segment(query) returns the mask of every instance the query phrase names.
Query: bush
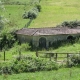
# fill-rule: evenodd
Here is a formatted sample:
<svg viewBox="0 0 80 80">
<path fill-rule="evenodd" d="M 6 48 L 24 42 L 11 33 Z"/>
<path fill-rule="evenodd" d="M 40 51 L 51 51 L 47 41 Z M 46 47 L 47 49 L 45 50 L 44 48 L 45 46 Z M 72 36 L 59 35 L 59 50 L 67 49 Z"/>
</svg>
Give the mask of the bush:
<svg viewBox="0 0 80 80">
<path fill-rule="evenodd" d="M 75 28 L 78 26 L 80 26 L 80 21 L 74 20 L 76 21 L 72 21 L 68 22 L 69 21 L 65 21 L 60 25 L 64 27 Z"/>
<path fill-rule="evenodd" d="M 0 63 L 0 74 L 12 74 L 11 63 L 7 62 L 4 62 Z"/>
<path fill-rule="evenodd" d="M 69 67 L 76 66 L 80 64 L 80 55 L 78 54 L 72 54 L 72 56 L 71 54 L 68 62 L 68 65 Z"/>
<path fill-rule="evenodd" d="M 20 61 L 16 60 L 13 62 L 13 64 L 12 68 L 13 72 L 17 73 L 24 72 L 32 72 L 46 70 L 57 70 L 58 69 L 58 65 L 53 61 L 49 61 L 39 58 L 33 58 L 29 56 L 28 56 L 21 58 L 21 60 Z"/>
<path fill-rule="evenodd" d="M 3 29 L 4 25 L 4 21 L 2 16 L 0 16 L 0 31 Z"/>
<path fill-rule="evenodd" d="M 13 34 L 7 33 L 3 33 L 1 37 L 0 43 L 0 47 L 1 49 L 6 48 L 7 49 L 12 47 L 16 40 Z"/>
<path fill-rule="evenodd" d="M 38 5 L 37 3 L 36 8 L 37 8 L 40 13 L 41 11 L 41 5 Z"/>
<path fill-rule="evenodd" d="M 57 63 L 53 61 L 49 61 L 41 58 L 34 58 L 28 55 L 26 56 L 21 56 L 21 58 L 19 61 L 17 57 L 16 60 L 9 62 L 4 62 L 0 63 L 0 74 L 7 74 L 18 73 L 29 72 L 42 71 L 47 70 L 45 71 L 53 70 L 57 70 L 58 68 L 58 67 Z"/>
<path fill-rule="evenodd" d="M 38 9 L 37 8 L 33 8 L 33 9 L 29 11 L 24 13 L 22 17 L 25 19 L 35 19 L 37 17 L 38 13 Z"/>
</svg>

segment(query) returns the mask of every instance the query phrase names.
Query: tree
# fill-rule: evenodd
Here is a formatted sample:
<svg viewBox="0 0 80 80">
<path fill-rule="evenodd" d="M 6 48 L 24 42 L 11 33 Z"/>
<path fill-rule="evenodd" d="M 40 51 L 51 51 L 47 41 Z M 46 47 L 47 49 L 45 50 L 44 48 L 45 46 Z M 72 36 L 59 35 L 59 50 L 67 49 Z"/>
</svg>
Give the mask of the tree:
<svg viewBox="0 0 80 80">
<path fill-rule="evenodd" d="M 4 19 L 2 15 L 0 15 L 0 30 L 2 30 L 6 19 L 5 18 Z M 2 2 L 0 1 L 0 10 L 5 11 L 5 8 Z M 2 32 L 0 31 L 0 32 Z"/>
</svg>

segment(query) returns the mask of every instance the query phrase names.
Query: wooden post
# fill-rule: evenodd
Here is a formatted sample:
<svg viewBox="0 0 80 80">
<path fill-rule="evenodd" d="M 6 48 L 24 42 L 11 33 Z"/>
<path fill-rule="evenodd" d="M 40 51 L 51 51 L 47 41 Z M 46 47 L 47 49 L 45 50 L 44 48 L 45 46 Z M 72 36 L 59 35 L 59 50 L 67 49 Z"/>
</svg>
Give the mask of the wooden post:
<svg viewBox="0 0 80 80">
<path fill-rule="evenodd" d="M 69 64 L 69 54 L 67 52 L 67 64 Z"/>
<path fill-rule="evenodd" d="M 55 56 L 55 61 L 57 61 L 57 52 Z"/>
<path fill-rule="evenodd" d="M 51 53 L 49 53 L 50 59 L 51 62 Z"/>
<path fill-rule="evenodd" d="M 19 60 L 21 60 L 21 50 L 19 50 Z"/>
<path fill-rule="evenodd" d="M 5 50 L 4 52 L 4 62 L 5 60 Z"/>
<path fill-rule="evenodd" d="M 38 57 L 38 51 L 36 51 L 36 57 Z"/>
</svg>

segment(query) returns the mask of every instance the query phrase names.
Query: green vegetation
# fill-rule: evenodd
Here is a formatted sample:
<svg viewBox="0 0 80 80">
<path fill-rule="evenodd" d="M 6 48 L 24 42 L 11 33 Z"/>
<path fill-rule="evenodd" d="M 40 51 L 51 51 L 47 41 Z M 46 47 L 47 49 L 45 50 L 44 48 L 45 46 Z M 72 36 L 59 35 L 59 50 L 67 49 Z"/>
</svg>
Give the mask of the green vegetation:
<svg viewBox="0 0 80 80">
<path fill-rule="evenodd" d="M 8 74 L 17 73 L 30 72 L 40 71 L 44 71 L 57 70 L 58 68 L 58 64 L 56 62 L 43 59 L 39 58 L 35 58 L 31 56 L 27 55 L 26 56 L 20 55 L 22 56 L 17 56 L 15 59 L 15 60 L 8 62 L 6 62 L 0 63 L 0 74 Z"/>
<path fill-rule="evenodd" d="M 66 21 L 61 24 L 62 28 L 63 27 L 76 28 L 78 26 L 80 26 L 80 21 L 76 21 L 78 20 L 74 21 L 68 21 L 70 22 Z"/>
<path fill-rule="evenodd" d="M 0 79 L 3 80 L 79 80 L 80 78 L 80 68 L 64 68 L 60 69 L 56 71 L 45 71 L 30 73 L 24 73 L 9 75 L 4 75 L 0 76 Z"/>
<path fill-rule="evenodd" d="M 79 53 L 80 51 L 80 47 L 79 43 L 74 43 L 76 44 L 71 44 L 67 45 L 69 44 L 65 45 L 65 44 L 57 49 L 56 49 L 52 51 L 57 52 L 68 53 L 66 52 L 70 53 L 68 52 L 75 53 Z"/>
<path fill-rule="evenodd" d="M 55 27 L 55 26 L 60 24 L 61 23 L 65 21 L 80 20 L 79 17 L 80 17 L 79 13 L 80 15 L 80 7 L 79 9 L 80 4 L 79 0 L 69 0 L 71 1 L 65 0 L 42 0 L 40 4 L 41 4 L 42 9 L 40 13 L 39 12 L 39 16 L 36 18 L 38 19 L 36 19 L 31 23 L 30 27 Z"/>
<path fill-rule="evenodd" d="M 61 23 L 65 21 L 67 21 L 80 20 L 79 17 L 80 17 L 79 13 L 80 15 L 80 7 L 79 9 L 80 4 L 79 6 L 80 2 L 77 0 L 77 1 L 75 0 L 71 1 L 73 0 L 67 1 L 69 0 L 64 0 L 66 1 L 62 0 L 61 1 L 59 0 L 54 1 L 56 0 L 41 0 L 40 5 L 41 5 L 41 11 L 36 19 L 33 20 L 29 27 L 29 28 L 33 27 L 31 28 L 36 27 L 34 28 L 39 27 L 53 27 L 60 24 Z M 34 3 L 38 3 L 40 0 L 39 1 L 37 0 L 26 0 L 28 1 L 24 0 L 20 1 L 22 0 L 13 0 L 15 1 L 11 0 L 7 0 L 9 1 L 5 0 L 1 0 L 4 1 L 6 1 L 8 3 L 8 2 L 12 3 L 11 2 L 15 4 L 13 4 L 11 5 L 8 4 L 3 6 L 5 6 L 5 11 L 1 11 L 0 14 L 3 14 L 4 16 L 4 17 L 8 18 L 11 22 L 12 25 L 10 25 L 12 29 L 12 27 L 18 28 L 21 28 L 25 26 L 28 22 L 30 20 L 26 19 L 23 19 L 22 16 L 24 13 L 32 9 L 34 5 Z M 15 3 L 17 3 L 16 5 Z M 20 2 L 20 6 L 19 4 Z M 22 3 L 24 4 L 21 4 Z"/>
<path fill-rule="evenodd" d="M 79 68 L 68 68 L 64 68 L 57 70 L 59 67 L 63 67 L 64 65 L 59 65 L 59 66 L 53 61 L 49 61 L 49 59 L 36 58 L 35 51 L 36 50 L 32 51 L 30 50 L 31 46 L 28 45 L 30 44 L 20 44 L 18 41 L 18 45 L 15 37 L 13 34 L 14 32 L 16 29 L 20 29 L 24 27 L 29 24 L 28 28 L 45 27 L 52 27 L 57 25 L 61 23 L 62 22 L 62 26 L 68 26 L 72 28 L 72 27 L 79 26 L 80 24 L 79 24 L 80 22 L 77 22 L 78 19 L 79 21 L 80 13 L 80 4 L 79 0 L 68 1 L 68 0 L 47 0 L 13 0 L 0 0 L 5 3 L 2 5 L 1 3 L 0 6 L 2 7 L 0 10 L 0 48 L 2 48 L 0 52 L 0 73 L 3 75 L 0 75 L 0 79 L 7 80 L 79 80 L 80 78 L 80 74 Z M 60 46 L 58 42 L 55 46 L 59 45 L 59 46 L 60 47 L 53 48 L 55 47 L 51 47 L 49 50 L 53 52 L 58 52 L 63 53 L 65 52 L 78 53 L 80 52 L 80 44 L 79 46 L 80 41 L 74 43 L 60 44 Z M 80 63 L 80 56 L 72 55 L 69 60 L 70 60 L 68 65 L 71 67 L 77 65 L 80 67 L 79 65 Z M 6 55 L 6 60 L 5 62 L 3 61 L 4 55 L 4 51 Z M 22 73 L 24 72 L 34 72 L 32 73 Z M 26 13 L 24 18 L 23 18 L 23 14 Z M 21 73 L 19 74 L 13 74 L 11 73 Z M 53 71 L 48 71 L 48 70 L 52 70 Z M 36 72 L 36 71 L 40 71 L 41 72 Z M 25 17 L 28 19 L 24 19 Z M 70 21 L 71 22 L 67 22 L 66 21 Z M 12 34 L 8 34 L 11 33 L 13 33 Z M 37 13 L 40 12 L 39 14 Z M 59 55 L 62 56 L 64 55 Z M 11 74 L 13 75 L 8 75 Z M 74 19 L 75 21 L 73 21 Z M 5 71 L 6 69 L 6 73 Z M 66 64 L 65 66 L 66 67 Z"/>
</svg>

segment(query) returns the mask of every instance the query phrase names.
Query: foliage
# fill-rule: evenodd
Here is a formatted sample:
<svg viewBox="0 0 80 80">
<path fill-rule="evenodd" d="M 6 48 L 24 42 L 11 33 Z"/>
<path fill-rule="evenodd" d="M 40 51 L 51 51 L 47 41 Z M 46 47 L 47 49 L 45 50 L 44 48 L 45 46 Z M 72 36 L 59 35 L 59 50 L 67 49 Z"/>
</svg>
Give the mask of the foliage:
<svg viewBox="0 0 80 80">
<path fill-rule="evenodd" d="M 34 6 L 32 9 L 24 13 L 22 17 L 24 18 L 22 19 L 35 19 L 40 11 L 41 11 L 41 5 L 39 5 L 39 2 L 41 1 L 37 0 L 32 0 L 32 2 L 31 2 Z"/>
<path fill-rule="evenodd" d="M 12 74 L 11 65 L 11 63 L 9 62 L 1 62 L 0 65 L 0 74 Z"/>
<path fill-rule="evenodd" d="M 28 43 L 24 43 L 20 44 L 17 42 L 15 43 L 14 44 L 14 48 L 16 48 L 16 52 L 19 53 L 17 52 L 27 51 L 31 48 Z"/>
<path fill-rule="evenodd" d="M 30 72 L 40 71 L 44 71 L 57 70 L 58 68 L 58 64 L 57 63 L 53 61 L 49 61 L 44 59 L 38 58 L 34 58 L 28 55 L 24 56 L 24 55 L 21 56 L 21 60 L 18 59 L 19 55 L 16 59 L 16 60 L 9 62 L 8 62 L 4 63 L 6 62 L 2 63 L 4 62 L 0 63 L 0 74 L 8 74 L 17 73 Z"/>
<path fill-rule="evenodd" d="M 6 23 L 7 19 L 5 18 L 0 14 L 0 32 L 3 28 L 5 23 Z M 2 5 L 2 1 L 0 1 L 0 8 L 3 12 L 5 9 L 5 8 L 3 4 Z"/>
<path fill-rule="evenodd" d="M 6 75 L 7 78 L 4 79 L 5 76 L 4 75 L 0 75 L 0 79 L 3 80 L 79 80 L 80 78 L 80 73 L 79 75 L 80 71 L 80 68 L 76 68 L 72 67 L 74 68 L 63 68 L 56 71 L 57 70 L 49 71 L 41 71 L 33 73 L 26 73 L 28 74 L 24 73 L 16 74 L 10 75 Z"/>
<path fill-rule="evenodd" d="M 0 30 L 2 30 L 4 24 L 3 23 L 1 15 L 0 17 Z"/>
<path fill-rule="evenodd" d="M 37 17 L 38 13 L 38 9 L 37 8 L 33 8 L 33 9 L 29 11 L 24 13 L 22 17 L 25 19 L 35 19 Z"/>
<path fill-rule="evenodd" d="M 39 12 L 41 12 L 41 5 L 37 4 L 36 5 L 35 7 L 38 9 Z"/>
<path fill-rule="evenodd" d="M 64 27 L 75 28 L 79 26 L 80 26 L 80 21 L 76 21 L 78 20 L 74 21 L 65 21 L 60 25 Z"/>
<path fill-rule="evenodd" d="M 23 56 L 22 55 L 21 60 L 17 61 L 19 60 L 15 60 L 13 63 L 13 64 L 12 68 L 13 72 L 17 73 L 24 72 L 32 72 L 44 70 L 54 70 L 58 69 L 58 65 L 53 61 L 48 61 L 43 59 L 30 57 L 31 56 Z M 17 57 L 17 59 L 18 59 L 18 58 Z"/>
<path fill-rule="evenodd" d="M 2 50 L 3 48 L 6 49 L 11 48 L 13 45 L 16 39 L 13 37 L 15 36 L 9 33 L 4 33 L 0 36 L 2 37 L 0 43 L 1 46 L 0 46 Z"/>
<path fill-rule="evenodd" d="M 80 65 L 80 54 L 73 54 L 71 55 L 70 55 L 68 63 L 69 68 L 70 67 Z"/>
</svg>

